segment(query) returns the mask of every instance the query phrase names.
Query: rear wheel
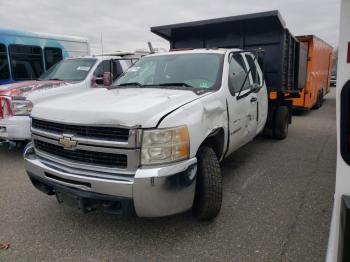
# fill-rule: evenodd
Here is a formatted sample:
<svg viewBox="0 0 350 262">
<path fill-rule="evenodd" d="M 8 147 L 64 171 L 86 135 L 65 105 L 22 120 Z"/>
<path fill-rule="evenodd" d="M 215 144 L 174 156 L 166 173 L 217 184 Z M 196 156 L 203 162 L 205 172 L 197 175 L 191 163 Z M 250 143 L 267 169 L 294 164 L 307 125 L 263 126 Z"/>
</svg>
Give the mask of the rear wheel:
<svg viewBox="0 0 350 262">
<path fill-rule="evenodd" d="M 319 93 L 317 99 L 316 103 L 314 107 L 314 109 L 319 109 L 322 105 L 322 100 L 321 93 Z"/>
<path fill-rule="evenodd" d="M 285 106 L 281 106 L 276 110 L 275 114 L 274 125 L 273 131 L 274 137 L 281 140 L 286 138 L 288 133 L 289 123 L 289 111 L 287 107 Z"/>
<path fill-rule="evenodd" d="M 213 149 L 206 146 L 204 146 L 199 149 L 197 157 L 198 161 L 198 169 L 196 189 L 196 193 L 194 202 L 193 211 L 196 217 L 201 220 L 210 220 L 216 217 L 221 209 L 222 199 L 222 177 L 219 162 L 215 153 Z"/>
</svg>

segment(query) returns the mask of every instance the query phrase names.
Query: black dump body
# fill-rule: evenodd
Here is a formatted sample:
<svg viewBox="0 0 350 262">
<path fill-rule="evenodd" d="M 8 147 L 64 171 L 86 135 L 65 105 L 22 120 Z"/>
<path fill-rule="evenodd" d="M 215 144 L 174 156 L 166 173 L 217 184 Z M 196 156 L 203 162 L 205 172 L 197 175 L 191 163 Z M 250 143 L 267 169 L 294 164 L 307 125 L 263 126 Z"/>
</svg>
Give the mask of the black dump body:
<svg viewBox="0 0 350 262">
<path fill-rule="evenodd" d="M 285 26 L 285 23 L 278 11 L 272 11 L 260 13 L 236 16 L 185 23 L 161 26 L 151 28 L 151 31 L 170 42 L 171 49 L 196 48 L 239 48 L 245 50 L 255 50 L 260 48 L 264 51 L 263 58 L 259 59 L 260 64 L 263 69 L 266 81 L 269 91 L 277 91 L 280 93 L 286 93 L 297 94 L 299 90 L 305 86 L 307 57 L 306 47 L 298 42 Z"/>
</svg>

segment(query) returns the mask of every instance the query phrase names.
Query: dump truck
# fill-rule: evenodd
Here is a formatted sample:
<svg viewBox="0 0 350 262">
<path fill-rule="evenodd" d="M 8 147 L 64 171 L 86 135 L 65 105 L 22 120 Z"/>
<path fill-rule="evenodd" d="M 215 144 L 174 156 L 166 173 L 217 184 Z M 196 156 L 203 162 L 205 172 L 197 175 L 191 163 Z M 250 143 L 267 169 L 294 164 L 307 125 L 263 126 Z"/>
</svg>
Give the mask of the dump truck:
<svg viewBox="0 0 350 262">
<path fill-rule="evenodd" d="M 32 111 L 32 131 L 33 143 L 26 147 L 24 155 L 27 174 L 35 187 L 48 195 L 55 195 L 60 203 L 72 204 L 82 212 L 100 209 L 113 214 L 126 214 L 135 213 L 140 217 L 161 217 L 192 210 L 198 219 L 207 220 L 215 218 L 219 213 L 222 201 L 222 180 L 220 162 L 266 129 L 270 130 L 272 135 L 278 139 L 286 138 L 291 117 L 292 97 L 297 96 L 305 80 L 299 69 L 306 59 L 301 51 L 303 47 L 289 32 L 278 11 L 261 13 L 151 28 L 151 31 L 170 41 L 172 52 L 153 54 L 142 58 L 131 67 L 109 89 L 90 89 L 85 92 L 37 104 Z"/>
<path fill-rule="evenodd" d="M 321 107 L 323 102 L 324 97 L 330 90 L 330 81 L 332 69 L 332 59 L 333 47 L 327 43 L 316 36 L 312 35 L 307 35 L 303 36 L 297 36 L 298 40 L 307 47 L 307 79 L 306 84 L 304 88 L 300 90 L 300 98 L 293 98 L 293 108 L 298 109 L 305 110 L 309 110 L 313 108 L 317 109 Z"/>
</svg>

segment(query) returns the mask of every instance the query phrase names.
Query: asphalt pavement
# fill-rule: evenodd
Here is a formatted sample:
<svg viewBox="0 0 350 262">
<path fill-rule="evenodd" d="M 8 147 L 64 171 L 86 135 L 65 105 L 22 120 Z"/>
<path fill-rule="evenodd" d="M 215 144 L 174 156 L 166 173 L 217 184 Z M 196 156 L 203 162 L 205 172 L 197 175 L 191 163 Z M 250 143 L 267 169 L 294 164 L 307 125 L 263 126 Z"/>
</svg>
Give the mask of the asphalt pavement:
<svg viewBox="0 0 350 262">
<path fill-rule="evenodd" d="M 259 137 L 233 154 L 222 163 L 224 190 L 223 204 L 221 212 L 217 219 L 212 222 L 200 222 L 193 218 L 190 212 L 172 217 L 153 219 L 142 219 L 135 217 L 121 217 L 100 213 L 79 214 L 57 203 L 55 197 L 49 197 L 33 188 L 24 171 L 21 149 L 0 148 L 0 243 L 9 242 L 11 247 L 7 250 L 0 250 L 0 261 L 191 261 L 324 261 L 326 252 L 334 190 L 336 157 L 335 88 L 327 95 L 322 108 L 294 115 L 287 139 L 280 141 Z"/>
</svg>

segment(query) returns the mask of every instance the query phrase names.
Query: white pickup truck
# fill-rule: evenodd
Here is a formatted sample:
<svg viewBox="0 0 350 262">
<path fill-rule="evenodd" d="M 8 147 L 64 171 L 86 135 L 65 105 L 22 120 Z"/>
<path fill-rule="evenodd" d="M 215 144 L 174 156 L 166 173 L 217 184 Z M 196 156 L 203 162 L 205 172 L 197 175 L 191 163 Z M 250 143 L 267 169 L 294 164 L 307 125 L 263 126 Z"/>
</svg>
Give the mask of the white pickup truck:
<svg viewBox="0 0 350 262">
<path fill-rule="evenodd" d="M 89 87 L 108 86 L 131 65 L 131 60 L 117 56 L 91 56 L 87 57 L 72 58 L 61 61 L 44 73 L 38 80 L 21 82 L 0 86 L 0 142 L 4 141 L 19 142 L 31 139 L 29 114 L 30 115 L 33 105 L 42 101 L 52 99 L 64 95 L 69 95 L 76 92 L 79 93 L 84 91 Z M 111 64 L 112 62 L 113 79 L 107 80 L 111 76 L 103 73 L 111 73 Z"/>
<path fill-rule="evenodd" d="M 197 218 L 205 220 L 216 217 L 221 207 L 222 199 L 222 178 L 219 163 L 231 153 L 250 141 L 266 127 L 277 139 L 285 139 L 289 128 L 291 103 L 283 89 L 271 89 L 277 82 L 284 83 L 276 69 L 276 65 L 284 65 L 286 76 L 291 76 L 289 83 L 297 77 L 286 70 L 293 62 L 284 59 L 294 58 L 292 53 L 285 57 L 282 41 L 276 43 L 276 39 L 287 39 L 294 41 L 281 22 L 278 12 L 257 14 L 253 20 L 250 16 L 228 18 L 225 22 L 262 23 L 257 17 L 274 23 L 274 30 L 273 41 L 267 39 L 264 46 L 273 45 L 271 57 L 268 48 L 265 56 L 266 66 L 269 70 L 270 91 L 268 91 L 262 70 L 254 53 L 235 48 L 210 48 L 175 51 L 143 57 L 118 79 L 110 89 L 93 89 L 37 104 L 32 111 L 32 132 L 33 142 L 25 150 L 25 168 L 34 186 L 49 195 L 56 195 L 59 202 L 74 203 L 81 211 L 86 212 L 99 208 L 112 213 L 135 213 L 140 217 L 157 217 L 171 215 L 193 209 Z M 222 23 L 223 19 L 208 22 L 213 31 L 213 24 Z M 219 24 L 222 33 L 226 27 L 230 34 L 233 26 L 224 27 Z M 258 27 L 248 27 L 255 33 Z M 196 26 L 191 24 L 187 27 L 191 30 Z"/>
<path fill-rule="evenodd" d="M 141 59 L 122 76 L 111 89 L 95 89 L 46 102 L 40 103 L 33 109 L 32 116 L 33 147 L 29 146 L 25 153 L 25 166 L 33 184 L 50 194 L 59 192 L 59 201 L 64 193 L 81 196 L 85 195 L 94 200 L 100 199 L 110 210 L 125 208 L 130 211 L 132 203 L 138 215 L 142 217 L 165 216 L 188 210 L 194 205 L 196 212 L 200 218 L 208 219 L 216 216 L 220 209 L 222 196 L 222 184 L 219 162 L 236 149 L 252 140 L 263 128 L 267 119 L 268 97 L 261 70 L 251 53 L 242 53 L 240 49 L 230 50 L 205 50 L 183 51 L 148 56 Z M 93 208 L 86 203 L 88 209 Z"/>
</svg>

